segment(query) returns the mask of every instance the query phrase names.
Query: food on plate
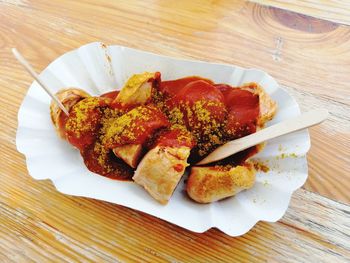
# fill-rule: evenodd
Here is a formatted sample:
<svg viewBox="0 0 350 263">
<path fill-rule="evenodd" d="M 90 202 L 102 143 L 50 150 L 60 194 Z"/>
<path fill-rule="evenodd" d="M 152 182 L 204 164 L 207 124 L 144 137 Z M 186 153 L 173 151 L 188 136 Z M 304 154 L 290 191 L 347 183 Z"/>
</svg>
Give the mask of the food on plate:
<svg viewBox="0 0 350 263">
<path fill-rule="evenodd" d="M 51 118 L 58 134 L 79 150 L 86 166 L 91 171 L 111 179 L 131 180 L 143 187 L 150 195 L 162 204 L 166 205 L 187 169 L 189 173 L 186 189 L 190 198 L 200 203 L 208 203 L 232 196 L 245 189 L 251 188 L 255 181 L 255 168 L 248 159 L 260 149 L 257 145 L 225 159 L 206 166 L 194 166 L 198 162 L 219 146 L 229 141 L 251 134 L 264 127 L 265 123 L 273 118 L 277 105 L 257 83 L 249 83 L 237 88 L 226 84 L 216 84 L 210 80 L 196 76 L 187 77 L 175 80 L 162 81 L 160 72 L 133 75 L 119 91 L 114 91 L 98 96 L 92 96 L 81 90 L 73 88 L 59 91 L 57 95 L 69 112 L 69 117 L 60 111 L 55 102 L 51 102 Z"/>
<path fill-rule="evenodd" d="M 160 72 L 152 73 L 147 72 L 143 74 L 136 74 L 129 78 L 124 86 L 119 93 L 115 100 L 116 103 L 120 103 L 125 106 L 125 105 L 129 105 L 133 106 L 146 104 L 147 102 L 151 100 L 152 87 L 155 87 L 160 81 Z"/>
<path fill-rule="evenodd" d="M 249 165 L 243 166 L 240 165 L 232 167 L 223 166 L 203 167 L 193 167 L 187 183 L 187 193 L 192 199 L 200 203 L 208 203 L 223 199 L 234 195 L 243 190 L 251 188 L 255 181 L 255 171 L 253 165 Z"/>
<path fill-rule="evenodd" d="M 81 100 L 90 96 L 89 94 L 82 90 L 77 88 L 70 88 L 66 89 L 63 89 L 56 93 L 57 98 L 59 99 L 68 111 L 78 102 Z M 61 109 L 56 103 L 51 103 L 50 107 L 50 111 L 51 119 L 54 125 L 59 136 L 64 139 L 66 138 L 65 128 L 64 127 L 67 119 L 65 114 Z"/>
<path fill-rule="evenodd" d="M 102 124 L 102 120 L 104 119 L 105 113 L 108 109 L 108 103 L 109 99 L 101 97 L 88 97 L 78 102 L 78 103 L 73 106 L 69 112 L 69 116 L 66 122 L 65 126 L 65 130 L 67 139 L 72 145 L 81 150 L 94 143 L 99 135 Z"/>
<path fill-rule="evenodd" d="M 112 149 L 114 154 L 121 159 L 132 168 L 136 168 L 137 165 L 141 157 L 142 153 L 142 145 L 140 144 L 129 144 L 127 145 L 116 147 Z"/>
<path fill-rule="evenodd" d="M 153 197 L 158 201 L 163 204 L 167 203 L 181 178 L 184 173 L 185 169 L 188 165 L 187 160 L 190 154 L 190 148 L 185 146 L 176 147 L 156 146 L 147 153 L 141 161 L 138 166 L 132 179 L 138 184 L 144 187 L 150 194 Z"/>
<path fill-rule="evenodd" d="M 258 127 L 260 128 L 264 126 L 266 122 L 272 120 L 275 114 L 277 109 L 277 105 L 275 101 L 272 100 L 270 96 L 266 93 L 262 87 L 256 83 L 247 83 L 241 87 L 241 89 L 250 91 L 251 92 L 258 95 L 259 97 L 259 110 Z"/>
<path fill-rule="evenodd" d="M 167 203 L 189 164 L 187 160 L 190 154 L 191 149 L 195 143 L 190 132 L 183 128 L 174 125 L 168 130 L 163 130 L 157 137 L 150 150 L 143 158 L 139 164 L 132 179 L 138 184 L 142 186 L 158 201 L 163 204 Z"/>
</svg>

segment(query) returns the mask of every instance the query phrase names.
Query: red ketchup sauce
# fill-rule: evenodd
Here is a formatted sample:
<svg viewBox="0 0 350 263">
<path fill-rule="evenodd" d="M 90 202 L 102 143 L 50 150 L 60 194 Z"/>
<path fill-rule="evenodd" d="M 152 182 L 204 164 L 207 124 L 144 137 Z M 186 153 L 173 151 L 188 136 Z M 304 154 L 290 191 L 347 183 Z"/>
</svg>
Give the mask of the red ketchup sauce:
<svg viewBox="0 0 350 263">
<path fill-rule="evenodd" d="M 215 86 L 221 91 L 224 97 L 224 101 L 228 112 L 227 121 L 225 129 L 227 134 L 227 140 L 233 140 L 256 132 L 257 124 L 260 112 L 259 103 L 259 96 L 249 91 L 238 88 L 234 88 L 228 85 L 224 84 L 216 84 Z M 228 163 L 232 164 L 239 165 L 243 164 L 248 158 L 252 156 L 258 152 L 258 146 L 253 146 L 243 151 L 229 157 L 218 163 Z"/>
<path fill-rule="evenodd" d="M 167 97 L 173 97 L 184 87 L 188 84 L 194 81 L 201 80 L 206 82 L 210 84 L 214 84 L 213 83 L 211 80 L 196 76 L 192 76 L 188 77 L 182 78 L 181 79 L 165 81 L 161 81 L 159 88 L 159 91 L 165 95 Z"/>
<path fill-rule="evenodd" d="M 186 146 L 192 149 L 190 161 L 194 163 L 209 154 L 200 155 L 201 147 L 207 147 L 212 150 L 223 143 L 255 132 L 259 115 L 259 96 L 251 92 L 223 84 L 215 84 L 210 80 L 195 76 L 188 77 L 176 80 L 160 81 L 160 74 L 154 79 L 153 88 L 160 92 L 168 110 L 178 108 L 182 114 L 183 122 L 179 127 L 175 126 L 168 112 L 164 112 L 152 104 L 142 105 L 132 105 L 124 106 L 119 103 L 114 103 L 119 91 L 108 92 L 98 97 L 92 97 L 78 102 L 72 109 L 68 118 L 61 119 L 61 125 L 65 124 L 67 139 L 71 144 L 79 149 L 86 165 L 89 170 L 112 179 L 125 180 L 131 180 L 134 170 L 113 154 L 112 148 L 130 144 L 140 144 L 149 149 L 158 145 L 168 147 L 177 147 Z M 216 163 L 220 164 L 244 164 L 245 160 L 257 152 L 257 148 L 253 147 Z M 100 136 L 103 129 L 103 119 L 112 112 L 119 112 L 112 118 L 116 131 L 110 130 L 113 136 L 109 137 L 104 141 Z M 215 144 L 211 142 L 216 134 L 221 134 L 220 142 Z"/>
<path fill-rule="evenodd" d="M 185 146 L 191 148 L 195 147 L 195 142 L 189 131 L 178 129 L 172 129 L 170 130 L 165 130 L 160 133 L 157 137 L 156 142 L 155 140 L 154 146 L 176 147 L 180 147 Z"/>
<path fill-rule="evenodd" d="M 230 135 L 230 139 L 234 139 L 248 135 L 255 132 L 259 115 L 259 96 L 249 91 L 230 87 L 231 86 L 220 84 L 222 85 L 216 85 L 222 93 L 224 97 L 225 104 L 228 111 L 228 115 L 226 129 Z"/>
<path fill-rule="evenodd" d="M 101 150 L 103 147 L 99 141 L 95 141 L 95 142 L 82 150 L 80 152 L 86 166 L 89 170 L 93 172 L 109 178 L 114 179 L 126 181 L 126 180 L 130 181 L 133 175 L 133 169 L 115 156 L 113 152 L 105 150 Z"/>
</svg>

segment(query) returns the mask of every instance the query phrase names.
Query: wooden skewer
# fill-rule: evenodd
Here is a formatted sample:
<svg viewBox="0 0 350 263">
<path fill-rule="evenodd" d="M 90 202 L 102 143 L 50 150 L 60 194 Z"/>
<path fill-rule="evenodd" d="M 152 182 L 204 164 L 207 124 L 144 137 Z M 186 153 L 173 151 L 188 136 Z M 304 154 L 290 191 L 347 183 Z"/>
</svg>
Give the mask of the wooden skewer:
<svg viewBox="0 0 350 263">
<path fill-rule="evenodd" d="M 55 95 L 55 94 L 50 91 L 50 90 L 41 79 L 39 75 L 35 72 L 33 68 L 28 62 L 19 52 L 16 48 L 12 48 L 12 51 L 17 60 L 18 60 L 31 76 L 35 77 L 34 78 L 39 84 L 46 92 L 57 104 L 61 109 L 68 117 L 69 113 L 62 103 L 60 101 Z"/>
<path fill-rule="evenodd" d="M 201 161 L 196 164 L 201 165 L 206 164 L 223 159 L 248 148 L 256 145 L 268 140 L 287 134 L 307 128 L 318 124 L 324 121 L 328 116 L 328 111 L 324 109 L 314 110 L 300 115 L 300 116 L 287 120 L 281 122 L 244 137 L 229 142 L 221 146 L 216 149 Z"/>
</svg>

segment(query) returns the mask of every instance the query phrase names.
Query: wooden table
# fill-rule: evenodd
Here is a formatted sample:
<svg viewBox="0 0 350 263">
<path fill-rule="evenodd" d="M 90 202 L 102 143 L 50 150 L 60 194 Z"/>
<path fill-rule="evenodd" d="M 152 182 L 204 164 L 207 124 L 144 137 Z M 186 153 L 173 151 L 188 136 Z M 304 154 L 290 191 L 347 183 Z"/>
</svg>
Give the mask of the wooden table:
<svg viewBox="0 0 350 263">
<path fill-rule="evenodd" d="M 19 262 L 105 261 L 196 262 L 244 261 L 293 262 L 344 262 L 350 259 L 350 87 L 350 4 L 333 1 L 321 1 L 317 5 L 300 0 L 295 3 L 283 3 L 284 1 L 264 1 L 270 6 L 264 6 L 257 3 L 238 1 L 104 1 L 100 0 L 68 1 L 54 1 L 0 0 L 0 90 L 1 116 L 0 137 L 1 141 L 0 186 L 0 261 Z M 214 228 L 200 235 L 193 233 L 148 215 L 109 203 L 64 195 L 57 192 L 49 181 L 34 181 L 27 173 L 24 157 L 16 151 L 15 140 L 17 111 L 32 79 L 13 58 L 10 52 L 10 47 L 17 47 L 31 62 L 38 71 L 44 69 L 48 63 L 63 53 L 93 41 L 101 41 L 107 44 L 118 44 L 176 57 L 235 64 L 239 66 L 261 68 L 268 72 L 297 99 L 302 109 L 327 108 L 331 114 L 330 120 L 310 130 L 312 146 L 308 156 L 309 166 L 309 178 L 303 189 L 294 194 L 286 215 L 277 223 L 260 222 L 247 234 L 238 238 L 229 237 Z"/>
</svg>

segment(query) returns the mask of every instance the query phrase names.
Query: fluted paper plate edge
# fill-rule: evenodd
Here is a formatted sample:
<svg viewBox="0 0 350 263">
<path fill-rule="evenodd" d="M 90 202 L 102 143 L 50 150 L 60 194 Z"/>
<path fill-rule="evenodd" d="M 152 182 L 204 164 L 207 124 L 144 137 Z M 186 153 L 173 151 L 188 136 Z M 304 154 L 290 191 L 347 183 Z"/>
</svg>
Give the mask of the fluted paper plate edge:
<svg viewBox="0 0 350 263">
<path fill-rule="evenodd" d="M 213 227 L 217 228 L 231 236 L 238 236 L 247 232 L 259 221 L 275 222 L 283 216 L 288 207 L 292 193 L 303 185 L 307 178 L 307 167 L 306 154 L 310 146 L 309 134 L 306 130 L 270 141 L 264 150 L 255 157 L 272 167 L 268 173 L 258 173 L 256 185 L 251 189 L 228 199 L 208 205 L 197 204 L 189 200 L 184 192 L 184 182 L 180 183 L 172 199 L 167 206 L 161 206 L 149 197 L 146 192 L 135 184 L 115 181 L 93 174 L 86 169 L 78 153 L 64 141 L 58 139 L 49 119 L 49 98 L 34 81 L 31 85 L 18 113 L 18 127 L 16 139 L 17 150 L 25 155 L 29 174 L 36 179 L 51 179 L 57 190 L 65 194 L 88 197 L 106 201 L 132 208 L 155 216 L 195 232 L 203 232 Z M 63 87 L 74 86 L 83 88 L 95 95 L 120 87 L 131 74 L 146 71 L 161 71 L 163 79 L 171 79 L 191 75 L 199 75 L 212 79 L 216 82 L 238 85 L 248 82 L 259 82 L 279 104 L 279 110 L 277 116 L 269 125 L 280 120 L 298 115 L 300 111 L 297 103 L 270 75 L 258 69 L 244 69 L 237 66 L 171 58 L 120 46 L 106 46 L 96 41 L 66 53 L 51 63 L 40 75 L 55 91 Z M 128 198 L 120 199 L 121 194 L 129 194 Z M 96 185 L 103 187 L 103 191 L 97 191 Z M 186 219 L 181 217 L 186 213 Z"/>
</svg>

